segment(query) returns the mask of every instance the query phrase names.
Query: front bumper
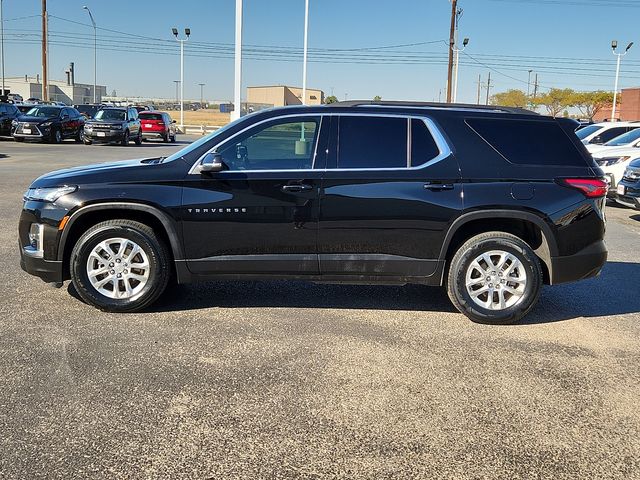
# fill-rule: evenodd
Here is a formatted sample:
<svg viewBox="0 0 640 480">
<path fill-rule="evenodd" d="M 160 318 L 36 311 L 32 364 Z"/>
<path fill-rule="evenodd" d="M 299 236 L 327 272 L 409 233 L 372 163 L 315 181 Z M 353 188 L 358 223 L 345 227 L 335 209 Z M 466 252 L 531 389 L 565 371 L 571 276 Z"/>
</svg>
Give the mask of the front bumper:
<svg viewBox="0 0 640 480">
<path fill-rule="evenodd" d="M 25 272 L 38 277 L 48 283 L 59 283 L 63 281 L 63 270 L 62 261 L 45 260 L 42 256 L 34 255 L 30 254 L 28 250 L 19 243 L 20 253 L 20 266 Z"/>
<path fill-rule="evenodd" d="M 29 133 L 25 133 L 23 125 L 19 124 L 15 127 L 12 127 L 11 131 L 11 135 L 14 137 L 28 139 L 35 139 L 37 140 L 42 139 L 50 133 L 50 127 L 43 127 L 33 124 L 28 127 Z"/>
<path fill-rule="evenodd" d="M 556 257 L 551 257 L 551 285 L 576 281 L 597 276 L 606 262 L 608 253 L 605 242 L 602 240 L 587 247 L 573 255 Z"/>
<path fill-rule="evenodd" d="M 102 142 L 107 143 L 111 142 L 120 141 L 124 138 L 124 131 L 120 130 L 116 131 L 111 130 L 105 131 L 96 131 L 94 130 L 90 131 L 84 130 L 83 133 L 84 138 L 91 141 L 91 142 L 98 143 Z M 105 135 L 98 135 L 103 134 Z"/>
<path fill-rule="evenodd" d="M 616 194 L 615 201 L 620 204 L 631 208 L 640 209 L 640 181 L 635 182 L 624 179 L 619 183 L 625 187 L 625 195 Z"/>
</svg>

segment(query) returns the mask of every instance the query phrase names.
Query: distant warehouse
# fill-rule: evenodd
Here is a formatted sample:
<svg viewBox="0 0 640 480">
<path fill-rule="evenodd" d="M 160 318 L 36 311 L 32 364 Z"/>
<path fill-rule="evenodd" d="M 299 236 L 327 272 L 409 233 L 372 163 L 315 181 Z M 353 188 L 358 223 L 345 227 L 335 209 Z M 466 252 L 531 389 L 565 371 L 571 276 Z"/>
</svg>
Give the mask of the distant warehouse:
<svg viewBox="0 0 640 480">
<path fill-rule="evenodd" d="M 270 104 L 276 106 L 299 105 L 303 104 L 302 99 L 302 88 L 279 85 L 277 86 L 259 86 L 247 87 L 247 103 Z M 322 90 L 306 88 L 306 105 L 319 105 L 324 103 L 324 93 Z"/>
</svg>

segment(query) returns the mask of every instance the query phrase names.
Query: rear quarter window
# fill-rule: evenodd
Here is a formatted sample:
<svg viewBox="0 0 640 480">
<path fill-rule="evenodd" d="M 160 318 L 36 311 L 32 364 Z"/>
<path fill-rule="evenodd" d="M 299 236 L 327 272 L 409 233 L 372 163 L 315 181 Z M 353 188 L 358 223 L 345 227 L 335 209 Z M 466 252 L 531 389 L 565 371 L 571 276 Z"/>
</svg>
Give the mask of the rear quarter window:
<svg viewBox="0 0 640 480">
<path fill-rule="evenodd" d="M 517 120 L 478 118 L 466 120 L 467 125 L 471 127 L 480 137 L 512 164 L 539 165 L 585 166 L 586 162 L 581 153 L 562 129 L 555 121 L 535 120 Z"/>
</svg>

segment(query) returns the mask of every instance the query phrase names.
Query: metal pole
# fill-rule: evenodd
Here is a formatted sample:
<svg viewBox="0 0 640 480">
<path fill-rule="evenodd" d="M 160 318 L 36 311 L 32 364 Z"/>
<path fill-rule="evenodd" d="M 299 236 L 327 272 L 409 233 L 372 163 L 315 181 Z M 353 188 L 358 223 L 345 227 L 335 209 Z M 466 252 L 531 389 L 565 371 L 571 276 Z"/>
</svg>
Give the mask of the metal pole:
<svg viewBox="0 0 640 480">
<path fill-rule="evenodd" d="M 0 50 L 2 73 L 2 96 L 6 95 L 5 94 L 5 78 L 4 57 L 4 40 L 3 7 L 3 0 L 0 0 Z"/>
<path fill-rule="evenodd" d="M 180 127 L 183 131 L 184 127 L 184 40 L 179 40 L 181 48 L 181 63 L 180 70 L 181 68 L 180 77 Z"/>
<path fill-rule="evenodd" d="M 481 75 L 480 73 L 478 79 L 477 98 L 477 104 L 480 105 L 481 89 Z"/>
<path fill-rule="evenodd" d="M 179 88 L 180 80 L 174 80 L 175 86 L 176 88 L 175 99 L 176 105 L 179 101 Z"/>
<path fill-rule="evenodd" d="M 199 83 L 200 89 L 201 90 L 200 95 L 200 108 L 203 108 L 203 88 L 205 84 L 203 83 Z"/>
<path fill-rule="evenodd" d="M 530 94 L 530 88 L 531 76 L 532 70 L 528 70 L 528 74 L 527 91 L 527 98 Z"/>
<path fill-rule="evenodd" d="M 303 57 L 303 75 L 302 98 L 302 104 L 306 106 L 307 73 L 307 62 L 308 40 L 308 30 L 309 8 L 309 0 L 305 0 L 305 22 L 304 26 Z"/>
<path fill-rule="evenodd" d="M 93 103 L 96 104 L 97 102 L 97 30 L 95 22 L 93 22 L 94 32 L 94 78 L 93 99 Z"/>
<path fill-rule="evenodd" d="M 42 101 L 48 101 L 48 90 L 47 85 L 48 81 L 47 54 L 47 9 L 46 0 L 42 0 L 42 72 L 43 76 L 42 81 Z"/>
<path fill-rule="evenodd" d="M 236 22 L 235 29 L 235 67 L 234 90 L 234 109 L 231 114 L 231 120 L 236 120 L 240 118 L 241 114 L 241 101 L 242 69 L 242 14 L 243 0 L 236 0 L 236 7 L 235 18 Z"/>
<path fill-rule="evenodd" d="M 619 83 L 619 74 L 622 54 L 617 54 L 613 53 L 617 56 L 617 64 L 615 81 L 614 94 L 612 111 L 611 118 L 611 122 L 615 121 L 617 99 Z"/>
<path fill-rule="evenodd" d="M 487 86 L 486 101 L 486 105 L 489 105 L 489 101 L 491 84 L 491 72 L 489 72 L 488 77 Z"/>
<path fill-rule="evenodd" d="M 458 70 L 459 54 L 460 50 L 456 47 L 455 52 L 454 73 L 453 97 L 452 99 L 453 103 L 457 102 L 458 77 Z M 456 35 L 457 37 L 457 32 Z"/>
</svg>

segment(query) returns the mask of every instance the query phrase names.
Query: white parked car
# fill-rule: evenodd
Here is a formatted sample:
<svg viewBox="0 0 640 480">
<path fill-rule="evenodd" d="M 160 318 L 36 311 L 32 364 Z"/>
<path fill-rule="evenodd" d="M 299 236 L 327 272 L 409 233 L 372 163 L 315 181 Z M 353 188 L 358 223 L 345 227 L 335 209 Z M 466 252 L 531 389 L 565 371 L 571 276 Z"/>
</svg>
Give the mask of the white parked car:
<svg viewBox="0 0 640 480">
<path fill-rule="evenodd" d="M 640 158 L 640 146 L 636 147 L 626 147 L 609 149 L 598 152 L 592 155 L 595 161 L 603 171 L 609 187 L 608 196 L 614 197 L 618 183 L 622 178 L 626 169 L 632 161 Z"/>
<path fill-rule="evenodd" d="M 635 129 L 640 128 L 640 122 L 606 122 L 590 125 L 582 128 L 576 131 L 576 134 L 584 145 L 596 144 L 601 145 L 623 134 Z"/>
<path fill-rule="evenodd" d="M 587 150 L 593 155 L 602 156 L 605 152 L 613 149 L 617 149 L 625 147 L 640 147 L 640 127 L 627 132 L 601 145 L 597 144 L 590 144 L 586 146 Z"/>
</svg>

